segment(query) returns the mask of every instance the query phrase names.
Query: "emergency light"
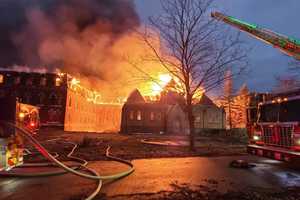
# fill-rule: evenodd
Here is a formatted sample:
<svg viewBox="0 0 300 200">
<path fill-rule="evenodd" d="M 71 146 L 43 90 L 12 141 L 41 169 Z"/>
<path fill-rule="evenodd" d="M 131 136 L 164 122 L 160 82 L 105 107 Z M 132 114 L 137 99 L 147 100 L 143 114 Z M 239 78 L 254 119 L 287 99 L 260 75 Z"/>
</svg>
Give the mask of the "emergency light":
<svg viewBox="0 0 300 200">
<path fill-rule="evenodd" d="M 4 126 L 0 123 L 0 171 L 5 170 L 7 171 L 15 167 L 23 164 L 23 141 L 21 137 L 17 134 L 16 134 L 14 129 L 9 129 Z"/>
</svg>

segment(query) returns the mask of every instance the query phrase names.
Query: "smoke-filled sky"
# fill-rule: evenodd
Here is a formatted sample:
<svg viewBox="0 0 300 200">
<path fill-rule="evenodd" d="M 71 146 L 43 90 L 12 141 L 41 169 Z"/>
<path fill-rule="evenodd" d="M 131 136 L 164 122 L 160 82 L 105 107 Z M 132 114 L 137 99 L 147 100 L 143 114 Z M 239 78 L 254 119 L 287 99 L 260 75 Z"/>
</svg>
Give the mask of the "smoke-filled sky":
<svg viewBox="0 0 300 200">
<path fill-rule="evenodd" d="M 248 22 L 254 23 L 277 32 L 300 39 L 299 13 L 300 5 L 300 0 L 216 0 L 216 3 L 219 10 L 226 12 L 226 14 L 233 16 Z M 289 58 L 277 50 L 243 33 L 242 36 L 245 42 L 246 40 L 253 49 L 249 55 L 250 73 L 246 79 L 247 84 L 251 90 L 262 91 L 271 90 L 275 83 L 274 76 L 285 74 L 288 68 Z M 160 6 L 160 0 L 136 0 L 136 2 L 140 16 L 145 20 L 148 16 L 157 14 L 161 11 Z M 240 80 L 236 80 L 236 88 L 243 82 Z"/>
<path fill-rule="evenodd" d="M 128 66 L 123 60 L 124 54 L 129 54 L 129 56 L 138 57 L 141 52 L 146 53 L 143 48 L 131 34 L 131 30 L 145 22 L 148 16 L 160 14 L 161 10 L 159 0 L 0 0 L 0 68 L 15 65 L 26 65 L 30 67 L 43 66 L 49 69 L 60 68 L 70 73 L 87 77 L 91 80 L 100 80 L 101 89 L 114 93 L 111 91 L 121 91 L 114 88 L 124 86 L 132 76 Z M 218 9 L 238 18 L 296 38 L 300 35 L 300 29 L 298 25 L 300 0 L 284 0 L 279 1 L 269 0 L 216 0 Z M 287 72 L 289 58 L 273 48 L 242 33 L 243 38 L 253 49 L 249 54 L 250 72 L 246 79 L 236 80 L 236 88 L 245 81 L 251 90 L 262 91 L 270 90 L 275 84 L 274 77 Z M 120 95 L 124 95 L 135 86 L 130 86 Z"/>
</svg>

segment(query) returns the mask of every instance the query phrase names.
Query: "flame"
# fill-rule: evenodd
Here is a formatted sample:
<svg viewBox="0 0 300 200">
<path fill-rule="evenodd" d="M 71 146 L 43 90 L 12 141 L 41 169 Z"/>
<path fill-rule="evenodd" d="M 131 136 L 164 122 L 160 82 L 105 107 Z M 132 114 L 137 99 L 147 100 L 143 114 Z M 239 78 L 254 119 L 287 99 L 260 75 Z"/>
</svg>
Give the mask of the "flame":
<svg viewBox="0 0 300 200">
<path fill-rule="evenodd" d="M 152 91 L 152 92 L 151 96 L 155 96 L 160 94 L 163 90 L 166 85 L 172 80 L 172 76 L 168 74 L 161 74 L 158 76 L 158 80 L 157 82 L 153 82 L 151 87 Z"/>
</svg>

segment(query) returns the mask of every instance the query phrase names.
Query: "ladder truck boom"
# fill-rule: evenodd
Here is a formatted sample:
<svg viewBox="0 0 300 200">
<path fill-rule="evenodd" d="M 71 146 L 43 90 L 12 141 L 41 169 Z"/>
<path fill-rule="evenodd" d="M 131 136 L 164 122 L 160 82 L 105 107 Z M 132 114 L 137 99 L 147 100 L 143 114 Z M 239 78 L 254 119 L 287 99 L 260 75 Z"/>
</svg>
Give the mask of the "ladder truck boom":
<svg viewBox="0 0 300 200">
<path fill-rule="evenodd" d="M 298 60 L 300 60 L 300 40 L 299 40 L 289 37 L 283 35 L 259 26 L 242 21 L 233 17 L 225 15 L 219 12 L 211 12 L 211 17 L 230 25 L 242 31 L 243 31 L 260 40 L 279 49 L 280 50 L 284 53 Z"/>
</svg>

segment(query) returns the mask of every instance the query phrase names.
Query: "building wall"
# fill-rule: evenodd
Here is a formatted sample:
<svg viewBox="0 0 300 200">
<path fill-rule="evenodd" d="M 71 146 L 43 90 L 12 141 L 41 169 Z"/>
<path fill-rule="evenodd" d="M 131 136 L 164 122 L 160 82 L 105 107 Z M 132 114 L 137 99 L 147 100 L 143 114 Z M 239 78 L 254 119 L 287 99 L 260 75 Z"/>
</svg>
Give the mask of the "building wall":
<svg viewBox="0 0 300 200">
<path fill-rule="evenodd" d="M 167 113 L 167 119 L 166 128 L 167 128 L 166 132 L 169 134 L 189 134 L 189 125 L 188 120 L 186 115 L 180 106 L 178 104 L 176 105 L 170 106 Z"/>
<path fill-rule="evenodd" d="M 165 125 L 166 123 L 166 111 L 169 107 L 166 105 L 146 103 L 138 103 L 136 104 L 124 104 L 122 111 L 122 115 L 121 130 L 122 133 L 165 133 L 166 129 Z"/>
<path fill-rule="evenodd" d="M 200 130 L 202 129 L 224 129 L 225 127 L 225 113 L 223 110 L 223 109 L 216 107 L 218 106 L 213 106 L 195 105 L 193 109 L 193 112 L 195 120 L 195 126 L 196 132 L 202 131 Z"/>
<path fill-rule="evenodd" d="M 67 91 L 66 111 L 65 118 L 65 122 L 64 131 L 71 131 L 76 132 L 80 131 L 87 132 L 120 132 L 121 113 L 122 105 L 104 104 L 95 104 L 92 102 L 88 102 L 86 98 L 80 94 L 73 90 L 69 89 Z"/>
<path fill-rule="evenodd" d="M 0 97 L 11 96 L 17 97 L 19 102 L 36 106 L 40 107 L 40 115 L 41 125 L 48 125 L 63 126 L 64 122 L 65 104 L 66 100 L 67 82 L 66 77 L 60 77 L 56 74 L 52 73 L 33 73 L 10 71 L 0 71 Z"/>
</svg>

